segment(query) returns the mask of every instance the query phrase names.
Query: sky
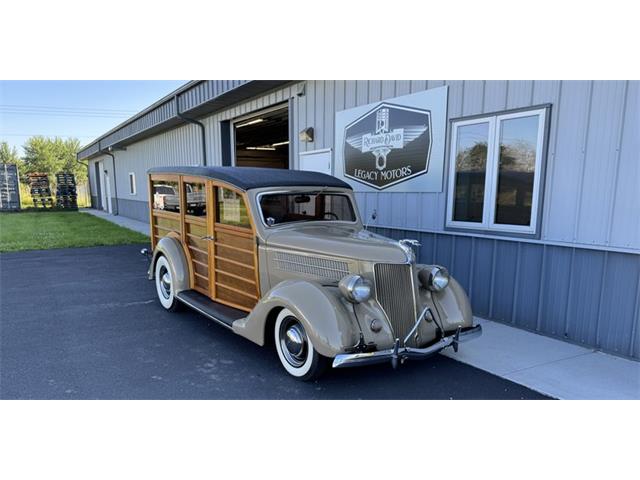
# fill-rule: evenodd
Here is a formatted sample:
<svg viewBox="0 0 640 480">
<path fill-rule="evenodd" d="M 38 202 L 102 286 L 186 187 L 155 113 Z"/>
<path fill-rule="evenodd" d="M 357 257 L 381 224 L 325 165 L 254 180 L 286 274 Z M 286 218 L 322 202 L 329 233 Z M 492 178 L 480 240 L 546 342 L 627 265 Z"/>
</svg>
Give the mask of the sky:
<svg viewBox="0 0 640 480">
<path fill-rule="evenodd" d="M 85 145 L 185 83 L 185 80 L 165 81 L 140 81 L 0 81 L 0 141 L 6 141 L 17 148 L 20 156 L 23 152 L 21 147 L 30 136 L 39 135 L 54 137 L 77 137 L 80 141 L 81 145 Z"/>
</svg>

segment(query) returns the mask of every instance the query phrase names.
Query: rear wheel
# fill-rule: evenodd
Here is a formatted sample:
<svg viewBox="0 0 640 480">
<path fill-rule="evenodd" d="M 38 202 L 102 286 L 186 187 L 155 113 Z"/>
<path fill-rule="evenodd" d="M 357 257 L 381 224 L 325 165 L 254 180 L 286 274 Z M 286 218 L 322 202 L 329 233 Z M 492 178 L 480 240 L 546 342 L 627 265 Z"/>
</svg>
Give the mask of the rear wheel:
<svg viewBox="0 0 640 480">
<path fill-rule="evenodd" d="M 301 380 L 306 381 L 315 379 L 322 375 L 328 365 L 329 359 L 319 354 L 313 346 L 302 324 L 289 309 L 283 309 L 279 314 L 276 320 L 274 330 L 276 350 L 283 367 L 289 374 Z"/>
<path fill-rule="evenodd" d="M 156 262 L 155 269 L 155 281 L 158 298 L 163 308 L 169 311 L 176 311 L 179 306 L 179 302 L 176 297 L 175 294 L 171 270 L 169 262 L 165 256 L 159 256 Z"/>
</svg>

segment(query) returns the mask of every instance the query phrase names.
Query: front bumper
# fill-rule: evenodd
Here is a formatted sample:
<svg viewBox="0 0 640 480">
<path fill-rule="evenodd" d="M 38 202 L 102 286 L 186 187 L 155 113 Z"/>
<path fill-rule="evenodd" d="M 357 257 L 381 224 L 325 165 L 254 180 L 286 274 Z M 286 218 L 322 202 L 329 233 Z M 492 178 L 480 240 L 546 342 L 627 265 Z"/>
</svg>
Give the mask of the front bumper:
<svg viewBox="0 0 640 480">
<path fill-rule="evenodd" d="M 445 348 L 452 346 L 457 352 L 459 343 L 465 342 L 479 337 L 482 333 L 482 328 L 480 324 L 475 326 L 466 328 L 460 328 L 453 334 L 442 338 L 428 347 L 422 348 L 400 347 L 398 339 L 393 349 L 370 352 L 363 352 L 337 355 L 332 363 L 333 368 L 341 368 L 381 363 L 390 361 L 395 368 L 406 359 L 424 359 L 440 351 Z"/>
</svg>

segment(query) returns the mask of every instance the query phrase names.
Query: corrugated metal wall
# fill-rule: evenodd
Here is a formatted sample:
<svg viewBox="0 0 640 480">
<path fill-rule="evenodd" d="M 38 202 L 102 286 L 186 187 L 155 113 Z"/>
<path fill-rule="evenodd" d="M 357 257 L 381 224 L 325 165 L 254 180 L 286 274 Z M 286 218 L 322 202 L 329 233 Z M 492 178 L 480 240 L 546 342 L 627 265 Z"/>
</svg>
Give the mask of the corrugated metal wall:
<svg viewBox="0 0 640 480">
<path fill-rule="evenodd" d="M 420 240 L 419 261 L 428 264 L 434 263 L 446 266 L 469 294 L 475 315 L 626 356 L 640 358 L 640 255 L 504 240 L 470 237 L 447 233 L 430 233 L 384 228 L 371 228 L 376 232 L 396 239 L 413 238 Z"/>
<path fill-rule="evenodd" d="M 297 167 L 298 152 L 333 147 L 335 113 L 343 109 L 444 85 L 449 87 L 448 117 L 453 118 L 550 103 L 552 108 L 541 230 L 541 242 L 607 248 L 640 253 L 640 215 L 629 215 L 640 209 L 640 82 L 628 81 L 305 81 L 305 95 L 298 96 L 299 85 L 288 86 L 205 118 L 209 163 L 220 164 L 221 152 L 220 121 L 232 119 L 293 98 L 293 133 L 312 125 L 315 131 L 315 142 L 300 143 L 294 135 L 292 167 Z M 446 207 L 446 186 L 441 193 L 358 193 L 358 201 L 367 218 L 375 208 L 378 214 L 378 226 L 437 232 L 444 231 Z M 126 171 L 135 171 L 137 181 L 150 166 L 199 163 L 201 157 L 197 127 L 188 125 L 130 145 L 125 152 L 115 152 L 124 167 L 118 170 L 118 184 L 126 184 Z M 142 200 L 141 193 L 131 197 L 120 191 L 124 198 Z M 201 88 L 216 88 L 206 81 Z M 220 89 L 233 87 L 221 84 Z"/>
<path fill-rule="evenodd" d="M 200 130 L 196 125 L 188 124 L 164 133 L 129 145 L 125 151 L 113 151 L 116 161 L 116 166 L 118 197 L 127 200 L 148 201 L 146 186 L 146 171 L 151 167 L 161 165 L 167 166 L 176 165 L 200 165 L 202 155 Z M 129 172 L 134 172 L 136 183 L 136 195 L 129 195 Z M 102 160 L 109 166 L 109 174 L 111 174 L 111 157 L 104 155 L 97 158 L 91 162 Z M 91 183 L 92 192 L 96 192 L 94 183 Z"/>
<path fill-rule="evenodd" d="M 448 119 L 551 103 L 552 107 L 541 241 L 616 248 L 640 253 L 640 215 L 630 215 L 640 211 L 640 82 L 630 81 L 337 81 L 306 81 L 306 96 L 295 98 L 295 133 L 310 125 L 315 128 L 315 142 L 299 144 L 300 151 L 333 147 L 335 111 L 444 85 L 449 86 Z M 360 206 L 367 216 L 376 208 L 379 226 L 440 232 L 444 230 L 446 206 L 446 187 L 442 193 L 397 194 L 380 192 L 358 194 Z"/>
</svg>

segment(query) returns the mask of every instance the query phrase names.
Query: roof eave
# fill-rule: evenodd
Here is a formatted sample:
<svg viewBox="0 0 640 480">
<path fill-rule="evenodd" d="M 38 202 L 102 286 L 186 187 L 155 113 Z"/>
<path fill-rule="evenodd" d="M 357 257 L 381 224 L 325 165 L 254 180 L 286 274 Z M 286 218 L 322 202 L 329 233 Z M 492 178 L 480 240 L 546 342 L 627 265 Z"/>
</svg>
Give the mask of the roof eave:
<svg viewBox="0 0 640 480">
<path fill-rule="evenodd" d="M 251 80 L 229 81 L 210 81 L 198 80 L 189 82 L 162 98 L 132 117 L 102 135 L 92 142 L 81 148 L 77 155 L 78 160 L 86 160 L 97 157 L 109 147 L 121 147 L 187 123 L 176 115 L 176 102 L 178 102 L 180 114 L 198 118 L 261 94 L 288 83 L 293 80 Z M 157 122 L 138 129 L 129 127 L 130 133 L 124 134 L 125 130 L 135 122 L 143 123 L 147 120 L 152 121 L 154 116 L 162 118 Z"/>
</svg>

